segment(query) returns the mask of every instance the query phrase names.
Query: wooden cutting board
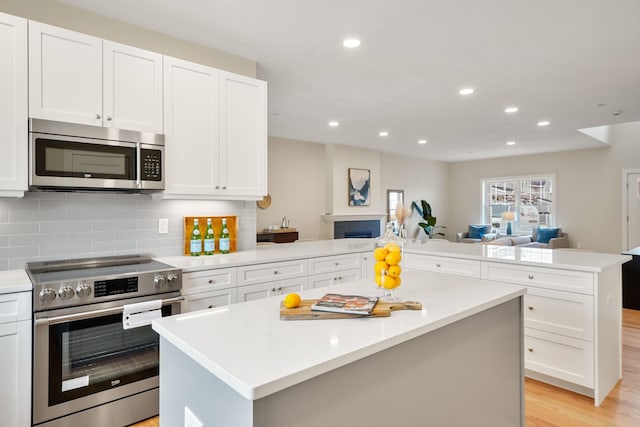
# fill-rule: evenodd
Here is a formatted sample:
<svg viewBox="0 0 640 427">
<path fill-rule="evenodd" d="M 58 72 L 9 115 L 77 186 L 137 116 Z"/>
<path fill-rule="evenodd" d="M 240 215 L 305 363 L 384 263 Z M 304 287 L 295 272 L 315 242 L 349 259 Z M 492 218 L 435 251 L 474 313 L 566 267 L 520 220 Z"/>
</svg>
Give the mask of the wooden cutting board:
<svg viewBox="0 0 640 427">
<path fill-rule="evenodd" d="M 414 301 L 392 302 L 378 301 L 370 315 L 365 315 L 338 313 L 318 311 L 311 310 L 311 305 L 318 301 L 318 299 L 302 300 L 300 305 L 295 308 L 286 308 L 281 302 L 280 311 L 280 320 L 305 320 L 328 319 L 341 319 L 371 317 L 389 317 L 392 311 L 399 310 L 422 310 L 422 303 Z"/>
</svg>

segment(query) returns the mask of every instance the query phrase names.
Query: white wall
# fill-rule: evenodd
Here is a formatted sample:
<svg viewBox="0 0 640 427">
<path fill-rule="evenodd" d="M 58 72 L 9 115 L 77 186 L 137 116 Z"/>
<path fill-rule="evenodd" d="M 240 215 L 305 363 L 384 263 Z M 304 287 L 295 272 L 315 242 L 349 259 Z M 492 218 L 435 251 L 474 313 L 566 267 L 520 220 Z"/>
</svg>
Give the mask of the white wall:
<svg viewBox="0 0 640 427">
<path fill-rule="evenodd" d="M 448 221 L 455 231 L 464 231 L 469 223 L 478 223 L 481 218 L 480 184 L 481 178 L 548 173 L 556 173 L 555 189 L 557 204 L 556 224 L 569 233 L 571 245 L 602 252 L 619 253 L 622 249 L 622 225 L 620 221 L 622 214 L 622 169 L 640 169 L 640 121 L 612 126 L 610 134 L 610 147 L 605 148 L 554 153 L 488 160 L 452 163 L 450 167 L 449 200 L 449 210 L 451 214 Z"/>
<path fill-rule="evenodd" d="M 297 229 L 301 240 L 306 239 L 315 240 L 321 237 L 321 225 L 320 218 L 325 212 L 325 148 L 323 144 L 289 140 L 271 137 L 268 141 L 268 190 L 272 200 L 271 206 L 266 209 L 257 209 L 257 230 L 262 230 L 271 226 L 281 226 L 282 217 L 286 216 L 290 222 L 290 226 Z"/>
<path fill-rule="evenodd" d="M 243 58 L 215 49 L 173 38 L 163 34 L 147 30 L 119 21 L 87 12 L 81 9 L 51 0 L 1 0 L 0 5 L 0 11 L 10 14 L 92 35 L 101 38 L 137 47 L 202 64 L 253 77 L 256 77 L 256 62 Z"/>
</svg>

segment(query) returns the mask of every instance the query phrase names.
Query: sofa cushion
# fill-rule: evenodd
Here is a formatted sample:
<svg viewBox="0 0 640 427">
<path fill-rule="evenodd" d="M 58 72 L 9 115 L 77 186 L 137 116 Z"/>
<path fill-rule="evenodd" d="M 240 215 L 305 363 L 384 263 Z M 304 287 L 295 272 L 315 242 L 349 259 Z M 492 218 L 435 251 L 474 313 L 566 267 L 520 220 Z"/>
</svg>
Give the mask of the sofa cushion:
<svg viewBox="0 0 640 427">
<path fill-rule="evenodd" d="M 548 244 L 550 239 L 558 237 L 560 229 L 559 228 L 543 227 L 539 227 L 537 230 L 537 237 L 536 241 L 539 243 L 543 243 Z"/>
<path fill-rule="evenodd" d="M 482 239 L 483 235 L 487 233 L 489 226 L 487 225 L 469 225 L 469 228 L 468 237 L 472 239 Z"/>
<path fill-rule="evenodd" d="M 512 237 L 511 239 L 513 247 L 514 246 L 529 244 L 531 242 L 531 238 L 528 236 L 520 236 L 518 237 Z"/>
</svg>

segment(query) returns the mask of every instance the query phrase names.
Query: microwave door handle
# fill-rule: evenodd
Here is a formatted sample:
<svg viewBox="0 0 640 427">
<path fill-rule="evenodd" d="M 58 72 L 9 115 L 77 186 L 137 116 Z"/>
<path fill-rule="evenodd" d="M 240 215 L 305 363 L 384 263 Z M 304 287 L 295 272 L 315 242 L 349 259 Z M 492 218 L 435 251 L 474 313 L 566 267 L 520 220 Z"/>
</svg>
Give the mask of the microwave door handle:
<svg viewBox="0 0 640 427">
<path fill-rule="evenodd" d="M 36 326 L 54 324 L 87 319 L 108 315 L 115 314 L 123 312 L 123 306 L 119 306 L 117 307 L 95 310 L 73 314 L 52 317 L 48 318 L 36 319 L 34 322 Z M 182 296 L 162 300 L 162 306 L 184 301 L 184 297 Z"/>
<path fill-rule="evenodd" d="M 136 185 L 137 189 L 141 189 L 142 187 L 142 182 L 141 175 L 142 171 L 141 164 L 142 161 L 141 156 L 141 143 L 136 143 Z"/>
</svg>

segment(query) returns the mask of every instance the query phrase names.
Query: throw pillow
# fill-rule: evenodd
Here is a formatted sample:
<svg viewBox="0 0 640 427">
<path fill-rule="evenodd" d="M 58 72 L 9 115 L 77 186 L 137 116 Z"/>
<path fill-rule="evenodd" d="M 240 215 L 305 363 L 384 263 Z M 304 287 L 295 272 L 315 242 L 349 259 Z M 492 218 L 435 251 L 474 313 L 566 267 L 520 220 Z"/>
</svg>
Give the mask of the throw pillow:
<svg viewBox="0 0 640 427">
<path fill-rule="evenodd" d="M 537 231 L 537 242 L 542 243 L 548 244 L 550 239 L 555 238 L 557 238 L 559 234 L 559 228 L 545 228 L 539 227 Z"/>
<path fill-rule="evenodd" d="M 488 227 L 488 225 L 469 225 L 469 231 L 468 229 L 469 238 L 474 239 L 482 239 L 483 235 L 487 233 Z"/>
</svg>

